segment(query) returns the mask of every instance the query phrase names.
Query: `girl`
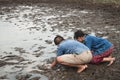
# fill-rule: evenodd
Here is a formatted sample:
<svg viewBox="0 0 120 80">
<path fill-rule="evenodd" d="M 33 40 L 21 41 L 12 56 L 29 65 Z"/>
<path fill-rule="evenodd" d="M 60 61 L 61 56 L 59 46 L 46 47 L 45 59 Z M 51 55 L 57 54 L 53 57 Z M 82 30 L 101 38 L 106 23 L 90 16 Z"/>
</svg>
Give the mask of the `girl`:
<svg viewBox="0 0 120 80">
<path fill-rule="evenodd" d="M 113 58 L 111 54 L 112 54 L 113 48 L 113 47 L 112 43 L 105 39 L 99 37 L 91 36 L 87 34 L 86 34 L 80 30 L 79 30 L 75 32 L 74 35 L 74 39 L 78 40 L 79 42 L 83 42 L 91 51 L 93 55 L 93 57 L 91 63 L 97 64 L 103 62 L 109 62 L 108 66 L 109 66 L 114 62 L 115 58 Z"/>
</svg>

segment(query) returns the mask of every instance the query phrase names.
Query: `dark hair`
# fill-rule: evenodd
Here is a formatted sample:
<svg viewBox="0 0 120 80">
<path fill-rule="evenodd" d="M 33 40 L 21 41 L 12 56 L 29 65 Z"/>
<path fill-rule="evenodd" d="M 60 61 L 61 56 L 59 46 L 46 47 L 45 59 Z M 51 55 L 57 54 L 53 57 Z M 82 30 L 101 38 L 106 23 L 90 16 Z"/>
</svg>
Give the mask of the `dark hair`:
<svg viewBox="0 0 120 80">
<path fill-rule="evenodd" d="M 87 34 L 80 30 L 77 30 L 74 34 L 74 39 L 78 39 L 78 37 L 84 37 L 86 34 L 87 36 Z"/>
<path fill-rule="evenodd" d="M 54 41 L 55 45 L 59 45 L 62 40 L 63 42 L 64 38 L 62 36 L 58 35 L 56 35 L 56 38 L 55 36 Z"/>
</svg>

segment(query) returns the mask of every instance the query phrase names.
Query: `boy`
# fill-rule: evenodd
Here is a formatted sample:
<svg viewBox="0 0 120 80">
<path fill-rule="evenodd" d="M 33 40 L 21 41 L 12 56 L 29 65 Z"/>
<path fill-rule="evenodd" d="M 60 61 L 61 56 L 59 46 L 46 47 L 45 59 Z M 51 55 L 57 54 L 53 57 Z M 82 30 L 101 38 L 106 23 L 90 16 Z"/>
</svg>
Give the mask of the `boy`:
<svg viewBox="0 0 120 80">
<path fill-rule="evenodd" d="M 59 46 L 58 47 L 57 52 L 57 56 L 53 63 L 51 64 L 51 68 L 55 66 L 57 64 L 55 63 L 60 63 L 60 64 L 69 66 L 73 67 L 77 67 L 78 68 L 77 72 L 79 73 L 86 69 L 87 67 L 86 63 L 89 63 L 92 59 L 92 55 L 88 47 L 87 47 L 82 43 L 79 42 L 75 40 L 66 40 L 62 37 L 58 35 L 58 36 L 55 37 L 54 40 L 55 45 Z"/>
</svg>

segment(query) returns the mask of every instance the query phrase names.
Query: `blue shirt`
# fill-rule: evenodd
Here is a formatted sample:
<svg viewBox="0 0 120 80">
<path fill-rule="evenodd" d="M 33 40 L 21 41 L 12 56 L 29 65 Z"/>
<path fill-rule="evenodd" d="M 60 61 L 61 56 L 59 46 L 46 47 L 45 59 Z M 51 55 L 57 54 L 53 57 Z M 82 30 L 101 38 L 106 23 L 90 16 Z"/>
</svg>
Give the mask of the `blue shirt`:
<svg viewBox="0 0 120 80">
<path fill-rule="evenodd" d="M 112 45 L 108 40 L 101 38 L 93 36 L 88 35 L 86 36 L 85 37 L 85 41 L 84 42 L 87 47 L 92 51 L 93 51 L 93 55 L 96 55 L 101 54 L 107 50 L 111 47 L 112 47 Z"/>
<path fill-rule="evenodd" d="M 88 51 L 90 49 L 82 43 L 79 42 L 75 40 L 65 40 L 61 42 L 58 47 L 57 52 L 57 56 L 60 56 L 64 54 L 80 54 L 85 51 Z"/>
</svg>

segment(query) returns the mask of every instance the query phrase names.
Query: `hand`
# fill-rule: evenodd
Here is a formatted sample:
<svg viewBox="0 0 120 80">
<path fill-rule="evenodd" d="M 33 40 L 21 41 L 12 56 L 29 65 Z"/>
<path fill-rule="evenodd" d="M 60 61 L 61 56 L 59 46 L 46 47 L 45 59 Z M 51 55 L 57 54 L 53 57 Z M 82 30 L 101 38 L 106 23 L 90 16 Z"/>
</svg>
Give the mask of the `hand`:
<svg viewBox="0 0 120 80">
<path fill-rule="evenodd" d="M 47 69 L 52 69 L 51 64 L 47 64 Z"/>
<path fill-rule="evenodd" d="M 42 64 L 41 68 L 42 67 L 45 69 L 51 69 L 51 64 Z"/>
<path fill-rule="evenodd" d="M 52 69 L 57 63 L 57 61 L 55 59 L 50 66 Z"/>
<path fill-rule="evenodd" d="M 44 67 L 47 69 L 51 69 L 51 64 L 44 64 Z"/>
</svg>

